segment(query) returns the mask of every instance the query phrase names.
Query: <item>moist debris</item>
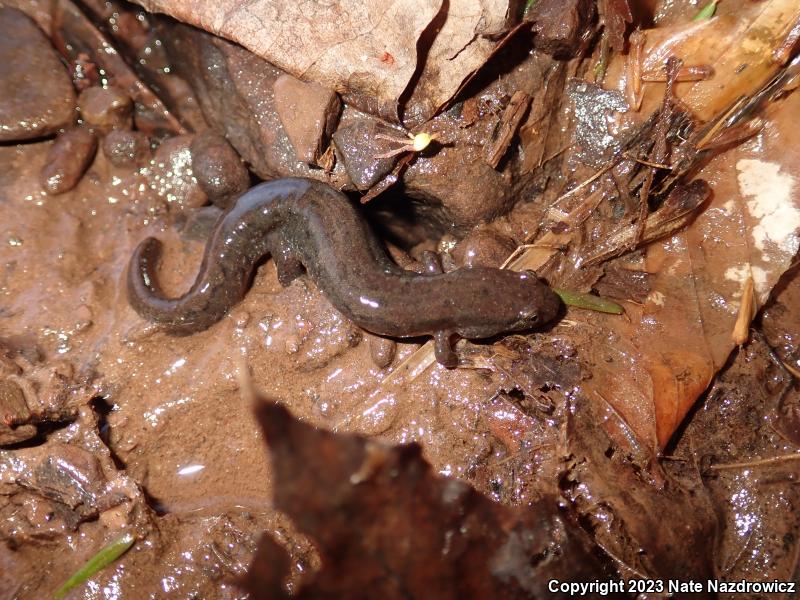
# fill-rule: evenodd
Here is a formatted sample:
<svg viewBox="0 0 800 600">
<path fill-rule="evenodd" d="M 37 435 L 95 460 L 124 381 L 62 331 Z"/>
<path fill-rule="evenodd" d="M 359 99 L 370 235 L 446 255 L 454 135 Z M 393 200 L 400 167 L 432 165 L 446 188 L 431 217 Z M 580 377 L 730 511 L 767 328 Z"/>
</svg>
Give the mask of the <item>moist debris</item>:
<svg viewBox="0 0 800 600">
<path fill-rule="evenodd" d="M 348 82 L 315 81 L 283 60 L 276 67 L 249 18 L 235 37 L 261 54 L 199 28 L 219 6 L 177 14 L 182 3 L 159 2 L 174 19 L 119 0 L 41 3 L 13 1 L 0 8 L 0 490 L 0 598 L 47 598 L 107 543 L 128 534 L 136 539 L 129 551 L 69 593 L 129 598 L 552 597 L 547 582 L 648 579 L 798 580 L 800 403 L 800 282 L 790 231 L 784 244 L 752 244 L 763 218 L 740 188 L 737 164 L 764 164 L 790 178 L 800 165 L 796 49 L 786 42 L 800 11 L 788 0 L 720 2 L 710 26 L 693 22 L 695 2 L 594 0 L 484 6 L 467 16 L 459 3 L 443 3 L 414 44 L 401 52 L 392 36 L 347 58 Z M 458 343 L 459 369 L 442 369 L 425 340 L 383 338 L 364 332 L 336 311 L 308 276 L 281 287 L 273 259 L 259 265 L 244 299 L 207 331 L 175 337 L 135 315 L 125 293 L 131 252 L 147 236 L 165 242 L 157 277 L 169 297 L 188 291 L 214 223 L 253 183 L 281 177 L 309 177 L 348 193 L 400 266 L 421 276 L 438 263 L 446 272 L 465 267 L 529 268 L 558 290 L 616 299 L 622 316 L 567 307 L 547 330 Z M 750 276 L 758 311 L 740 348 L 730 338 Z M 310 19 L 299 48 L 325 47 L 324 29 Z M 734 61 L 757 30 L 764 60 Z M 422 149 L 389 155 L 417 135 L 436 140 Z M 364 93 L 362 71 L 385 82 L 373 97 Z M 779 210 L 800 211 L 796 193 L 785 193 Z M 388 11 L 382 18 L 404 36 L 402 16 Z M 452 40 L 462 40 L 454 56 L 441 53 Z M 454 81 L 451 67 L 473 64 Z M 403 72 L 402 93 L 387 100 Z M 355 12 L 336 27 L 359 22 Z"/>
</svg>

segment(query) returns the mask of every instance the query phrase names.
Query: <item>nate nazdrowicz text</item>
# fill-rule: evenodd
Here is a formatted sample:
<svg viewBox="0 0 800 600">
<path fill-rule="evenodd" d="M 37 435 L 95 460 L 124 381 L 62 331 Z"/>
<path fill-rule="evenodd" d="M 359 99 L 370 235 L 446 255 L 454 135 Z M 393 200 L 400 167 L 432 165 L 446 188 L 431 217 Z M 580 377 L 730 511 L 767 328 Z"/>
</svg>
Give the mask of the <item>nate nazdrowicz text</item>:
<svg viewBox="0 0 800 600">
<path fill-rule="evenodd" d="M 749 581 L 745 580 L 733 581 L 709 580 L 704 581 L 684 580 L 634 579 L 626 581 L 616 580 L 596 580 L 592 582 L 575 582 L 552 580 L 548 581 L 548 590 L 552 593 L 558 592 L 578 597 L 590 595 L 597 596 L 606 596 L 612 594 L 665 593 L 671 594 L 678 593 L 715 593 L 750 594 L 778 593 L 791 594 L 796 592 L 796 582 L 775 580 L 769 581 Z"/>
</svg>

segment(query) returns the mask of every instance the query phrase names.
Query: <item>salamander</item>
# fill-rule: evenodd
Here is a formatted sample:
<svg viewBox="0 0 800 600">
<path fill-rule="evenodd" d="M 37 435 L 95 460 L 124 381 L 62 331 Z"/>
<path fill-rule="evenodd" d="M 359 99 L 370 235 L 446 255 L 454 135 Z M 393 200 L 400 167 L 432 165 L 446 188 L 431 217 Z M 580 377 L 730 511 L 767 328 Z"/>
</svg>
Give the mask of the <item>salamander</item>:
<svg viewBox="0 0 800 600">
<path fill-rule="evenodd" d="M 544 325 L 556 316 L 561 306 L 557 295 L 531 271 L 521 272 L 485 267 L 462 268 L 445 274 L 429 267 L 425 275 L 407 271 L 393 263 L 363 218 L 344 194 L 320 182 L 299 178 L 285 178 L 257 185 L 239 197 L 235 204 L 220 216 L 207 243 L 199 273 L 189 291 L 177 298 L 166 298 L 161 290 L 155 273 L 162 243 L 151 237 L 139 243 L 130 260 L 127 283 L 129 303 L 139 315 L 163 326 L 169 333 L 188 335 L 205 329 L 221 319 L 246 294 L 257 262 L 269 253 L 276 264 L 279 281 L 285 286 L 306 271 L 335 308 L 363 329 L 376 334 L 395 337 L 434 336 L 437 361 L 450 368 L 459 363 L 451 345 L 455 335 L 470 339 L 493 337 L 504 332 L 529 330 Z"/>
</svg>

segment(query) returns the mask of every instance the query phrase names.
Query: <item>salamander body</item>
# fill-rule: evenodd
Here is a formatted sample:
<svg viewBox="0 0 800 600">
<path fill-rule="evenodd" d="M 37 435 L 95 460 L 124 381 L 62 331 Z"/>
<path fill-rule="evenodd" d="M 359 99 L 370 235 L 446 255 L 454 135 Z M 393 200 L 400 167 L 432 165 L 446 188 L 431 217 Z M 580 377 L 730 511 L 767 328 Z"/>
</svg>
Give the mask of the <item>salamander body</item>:
<svg viewBox="0 0 800 600">
<path fill-rule="evenodd" d="M 458 362 L 451 346 L 452 337 L 487 338 L 504 332 L 528 330 L 543 325 L 555 317 L 561 304 L 557 296 L 531 272 L 517 272 L 486 267 L 464 268 L 447 273 L 419 274 L 404 270 L 391 261 L 363 218 L 343 194 L 322 183 L 301 178 L 287 178 L 257 185 L 241 196 L 232 208 L 220 217 L 208 242 L 200 270 L 191 289 L 179 298 L 166 298 L 160 290 L 155 272 L 161 245 L 155 238 L 147 238 L 134 250 L 128 272 L 128 295 L 130 303 L 141 316 L 160 324 L 174 334 L 190 334 L 207 328 L 222 318 L 247 292 L 255 265 L 267 253 L 275 260 L 281 284 L 286 285 L 306 271 L 329 300 L 342 313 L 368 332 L 389 336 L 403 337 L 435 335 L 437 361 L 452 367 Z"/>
</svg>

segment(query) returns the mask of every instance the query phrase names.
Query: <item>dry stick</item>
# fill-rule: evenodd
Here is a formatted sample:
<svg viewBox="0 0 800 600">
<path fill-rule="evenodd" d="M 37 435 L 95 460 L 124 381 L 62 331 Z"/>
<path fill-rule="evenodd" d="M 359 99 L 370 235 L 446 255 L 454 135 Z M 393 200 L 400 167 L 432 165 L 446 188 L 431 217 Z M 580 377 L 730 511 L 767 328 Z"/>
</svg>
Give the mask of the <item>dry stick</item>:
<svg viewBox="0 0 800 600">
<path fill-rule="evenodd" d="M 656 211 L 647 216 L 642 236 L 638 243 L 634 247 L 646 244 L 669 234 L 686 225 L 692 217 L 695 210 L 701 206 L 707 198 L 709 193 L 707 186 L 701 184 L 696 181 L 683 188 L 676 188 L 661 207 Z M 592 266 L 624 252 L 636 235 L 635 225 L 609 235 L 610 249 L 601 251 L 583 261 L 582 266 Z"/>
<path fill-rule="evenodd" d="M 740 346 L 744 345 L 749 338 L 749 330 L 751 321 L 755 316 L 757 311 L 754 293 L 754 283 L 752 274 L 750 274 L 743 283 L 741 301 L 736 321 L 731 336 L 731 338 L 735 345 Z"/>
<path fill-rule="evenodd" d="M 703 81 L 710 78 L 714 73 L 713 67 L 706 65 L 694 65 L 681 67 L 676 74 L 676 82 L 690 82 Z M 641 74 L 642 81 L 652 83 L 663 83 L 667 81 L 667 74 L 662 70 L 656 71 L 649 71 Z"/>
<path fill-rule="evenodd" d="M 654 129 L 655 136 L 652 154 L 653 161 L 657 163 L 664 163 L 667 155 L 668 149 L 666 138 L 672 116 L 674 112 L 674 86 L 677 74 L 683 64 L 679 59 L 671 57 L 667 62 L 666 68 L 667 72 L 667 83 L 661 110 Z M 630 243 L 629 250 L 637 247 L 641 242 L 645 229 L 649 204 L 649 196 L 655 173 L 652 168 L 647 171 L 644 183 L 640 189 L 639 198 L 639 212 L 635 234 Z"/>
<path fill-rule="evenodd" d="M 634 111 L 639 112 L 643 98 L 642 89 L 642 67 L 644 59 L 643 49 L 646 42 L 646 34 L 639 29 L 636 29 L 630 34 L 629 39 L 630 49 L 626 58 L 626 94 L 628 103 Z"/>
<path fill-rule="evenodd" d="M 800 372 L 798 369 L 782 360 L 780 362 L 787 371 L 796 379 L 800 380 Z"/>
<path fill-rule="evenodd" d="M 656 169 L 662 169 L 667 170 L 671 169 L 671 166 L 666 164 L 657 163 L 633 156 L 631 156 L 627 151 L 622 153 L 622 156 L 627 159 Z"/>
<path fill-rule="evenodd" d="M 612 159 L 603 166 L 597 172 L 577 186 L 566 192 L 554 201 L 552 206 L 556 206 L 561 202 L 567 198 L 570 197 L 590 185 L 608 171 L 616 166 L 620 160 L 616 159 Z"/>
<path fill-rule="evenodd" d="M 744 462 L 728 463 L 724 464 L 712 465 L 708 469 L 716 471 L 750 468 L 778 464 L 785 462 L 790 462 L 796 460 L 800 460 L 800 452 L 796 453 Z"/>
<path fill-rule="evenodd" d="M 505 154 L 514 137 L 521 122 L 527 111 L 532 99 L 530 95 L 523 91 L 517 90 L 513 95 L 500 120 L 500 131 L 493 143 L 487 147 L 485 162 L 493 168 L 497 168 L 500 161 Z"/>
</svg>

